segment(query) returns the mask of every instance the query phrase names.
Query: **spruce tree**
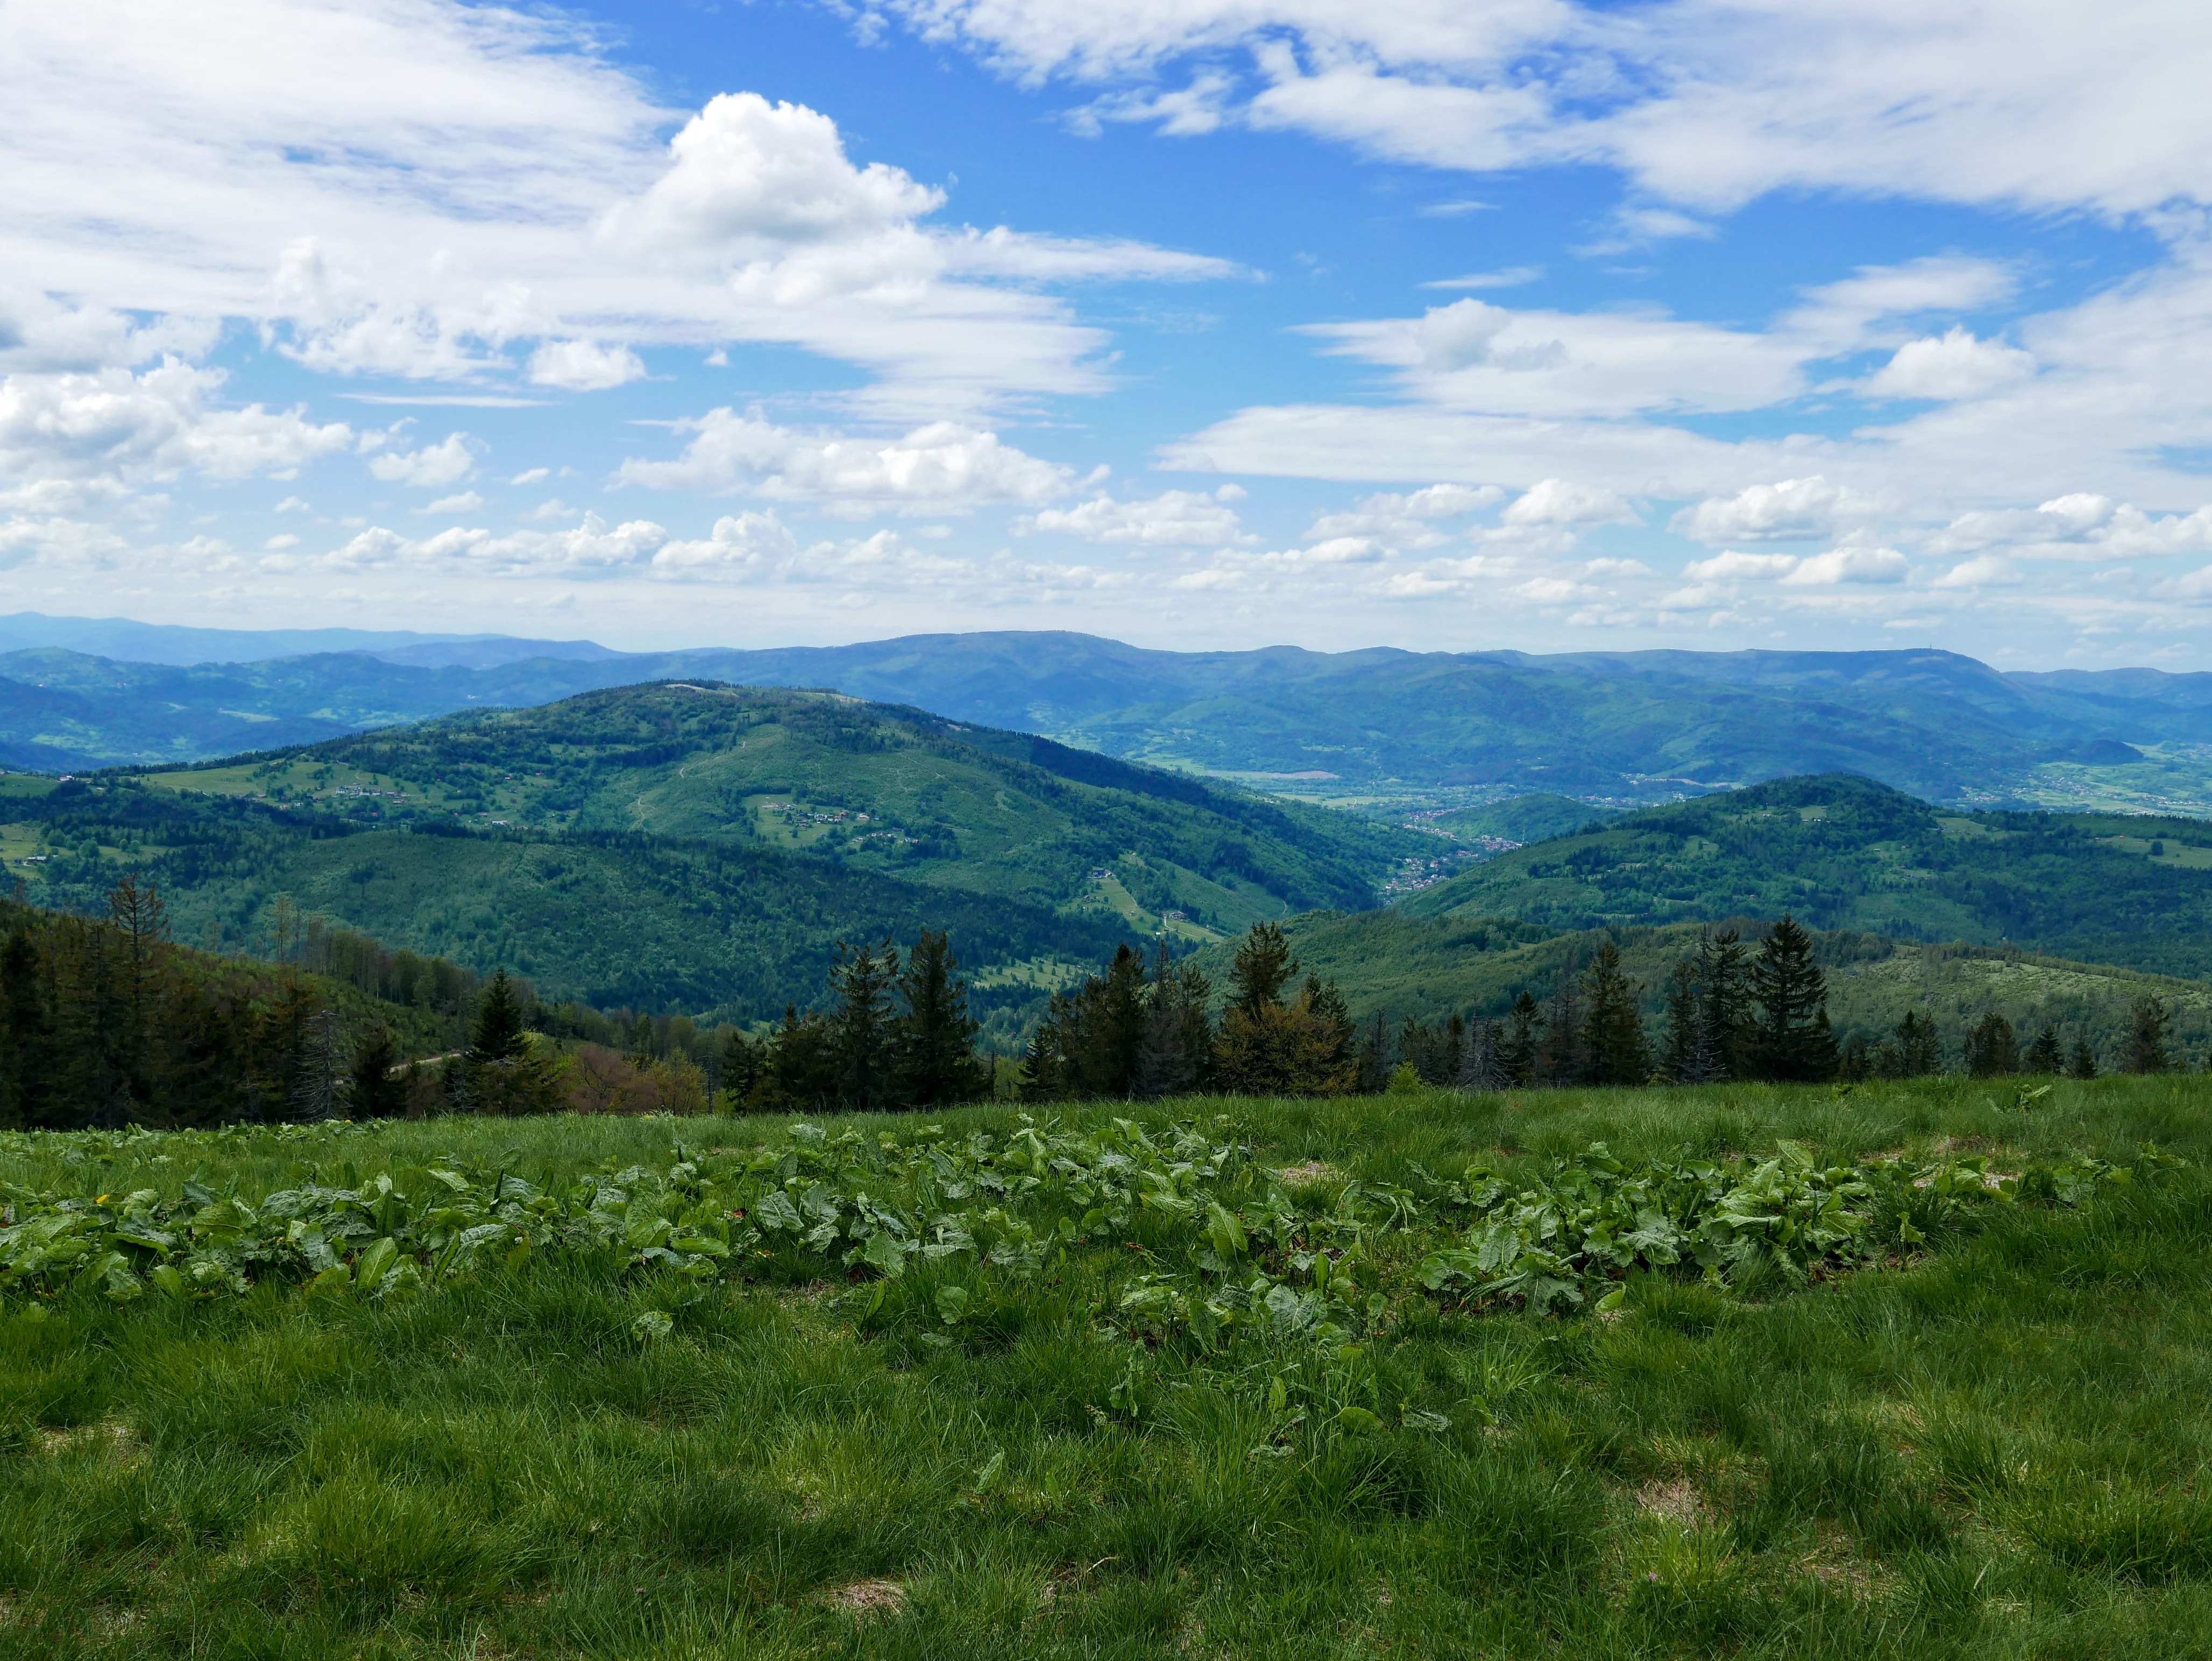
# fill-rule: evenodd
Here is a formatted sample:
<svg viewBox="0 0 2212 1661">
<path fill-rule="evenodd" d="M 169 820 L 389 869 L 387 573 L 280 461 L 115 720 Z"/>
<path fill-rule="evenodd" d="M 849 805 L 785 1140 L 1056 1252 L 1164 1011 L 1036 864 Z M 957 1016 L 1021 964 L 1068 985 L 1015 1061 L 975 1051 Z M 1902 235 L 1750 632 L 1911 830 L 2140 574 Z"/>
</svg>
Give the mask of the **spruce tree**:
<svg viewBox="0 0 2212 1661">
<path fill-rule="evenodd" d="M 838 943 L 831 981 L 836 1003 L 830 1018 L 839 1099 L 853 1111 L 876 1111 L 885 1105 L 897 1065 L 890 991 L 899 969 L 897 949 L 888 938 L 877 945 Z"/>
<path fill-rule="evenodd" d="M 1651 1071 L 1651 1059 L 1642 1021 L 1638 988 L 1624 973 L 1617 946 L 1609 938 L 1601 944 L 1582 975 L 1581 989 L 1585 1008 L 1583 1021 L 1583 1049 L 1587 1082 L 1601 1086 L 1626 1086 L 1646 1083 Z"/>
<path fill-rule="evenodd" d="M 1698 1001 L 1698 1040 L 1692 1066 L 1682 1082 L 1695 1083 L 1717 1082 L 1743 1076 L 1746 1070 L 1749 1020 L 1747 990 L 1746 949 L 1735 929 L 1701 932 L 1696 966 Z"/>
<path fill-rule="evenodd" d="M 1458 1081 L 1460 1088 L 1472 1092 L 1491 1093 L 1504 1089 L 1509 1082 L 1497 1022 L 1479 1017 L 1471 1025 L 1465 1057 Z"/>
<path fill-rule="evenodd" d="M 1536 1076 L 1540 1044 L 1541 1012 L 1532 995 L 1525 988 L 1517 994 L 1506 1018 L 1504 1034 L 1500 1042 L 1500 1061 L 1508 1087 L 1526 1088 L 1537 1082 Z"/>
<path fill-rule="evenodd" d="M 980 1026 L 969 1015 L 966 983 L 953 973 L 957 966 L 944 932 L 924 930 L 909 953 L 898 985 L 903 1006 L 897 1021 L 896 1094 L 901 1106 L 927 1107 L 979 1100 L 988 1095 L 990 1081 L 986 1065 L 975 1053 L 975 1039 Z"/>
<path fill-rule="evenodd" d="M 469 1051 L 469 1060 L 478 1064 L 515 1060 L 528 1052 L 524 1010 L 506 969 L 501 967 L 487 984 L 478 1006 Z"/>
<path fill-rule="evenodd" d="M 406 1088 L 404 1080 L 395 1075 L 401 1058 L 390 1029 L 380 1026 L 364 1035 L 356 1047 L 348 1072 L 348 1115 L 357 1121 L 398 1117 L 405 1110 Z"/>
<path fill-rule="evenodd" d="M 1881 1056 L 1882 1076 L 1901 1079 L 1931 1076 L 1942 1069 L 1941 1043 L 1933 1017 L 1923 1011 L 1909 1010 L 1899 1021 L 1893 1042 L 1884 1046 Z"/>
<path fill-rule="evenodd" d="M 1386 1014 L 1379 1009 L 1364 1030 L 1358 1043 L 1355 1060 L 1356 1091 L 1363 1094 L 1381 1094 L 1387 1089 L 1391 1070 L 1391 1054 Z"/>
<path fill-rule="evenodd" d="M 2166 1041 L 2171 1013 L 2166 1005 L 2155 997 L 2146 997 L 2136 1002 L 2130 1013 L 2129 1031 L 2123 1050 L 2119 1070 L 2124 1073 L 2142 1075 L 2163 1073 L 2171 1070 L 2172 1064 Z"/>
<path fill-rule="evenodd" d="M 2020 1070 L 2016 1034 L 2008 1019 L 1991 1010 L 1968 1031 L 1965 1048 L 1966 1064 L 1970 1076 L 1983 1078 L 2013 1075 Z"/>
<path fill-rule="evenodd" d="M 1751 968 L 1751 988 L 1759 1012 L 1753 1035 L 1752 1058 L 1760 1076 L 1783 1082 L 1820 1082 L 1834 1078 L 1838 1062 L 1835 1042 L 1826 1018 L 1825 976 L 1814 962 L 1812 937 L 1786 913 L 1764 939 Z"/>
<path fill-rule="evenodd" d="M 349 1073 L 343 1052 L 343 1022 L 337 1010 L 325 1008 L 310 1015 L 303 1025 L 300 1064 L 293 1084 L 292 1117 L 300 1122 L 319 1123 L 338 1117 Z"/>
<path fill-rule="evenodd" d="M 1588 1063 L 1583 1009 L 1575 973 L 1563 973 L 1553 996 L 1545 1006 L 1543 1034 L 1537 1050 L 1534 1083 L 1549 1088 L 1572 1088 L 1588 1081 Z"/>
<path fill-rule="evenodd" d="M 1138 1094 L 1148 1099 L 1187 1094 L 1206 1088 L 1214 1038 L 1210 1015 L 1211 986 L 1195 961 L 1176 962 L 1164 937 L 1158 945 L 1146 1006 L 1145 1035 L 1138 1067 Z"/>
<path fill-rule="evenodd" d="M 1699 1082 L 1700 1015 L 1697 962 L 1688 958 L 1676 961 L 1670 972 L 1665 1002 L 1665 1023 L 1658 1064 L 1659 1074 L 1668 1082 L 1678 1083 Z"/>
<path fill-rule="evenodd" d="M 2082 1081 L 2094 1080 L 2098 1075 L 2096 1059 L 2086 1036 L 2077 1035 L 2069 1059 L 2067 1070 L 2069 1077 Z"/>
<path fill-rule="evenodd" d="M 1255 1018 L 1266 1006 L 1280 1003 L 1282 991 L 1299 967 L 1280 928 L 1272 923 L 1254 924 L 1235 955 L 1231 973 L 1231 1006 Z"/>
<path fill-rule="evenodd" d="M 2054 1025 L 2046 1022 L 2022 1057 L 2022 1071 L 2039 1076 L 2057 1076 L 2064 1070 L 2064 1055 Z"/>
</svg>

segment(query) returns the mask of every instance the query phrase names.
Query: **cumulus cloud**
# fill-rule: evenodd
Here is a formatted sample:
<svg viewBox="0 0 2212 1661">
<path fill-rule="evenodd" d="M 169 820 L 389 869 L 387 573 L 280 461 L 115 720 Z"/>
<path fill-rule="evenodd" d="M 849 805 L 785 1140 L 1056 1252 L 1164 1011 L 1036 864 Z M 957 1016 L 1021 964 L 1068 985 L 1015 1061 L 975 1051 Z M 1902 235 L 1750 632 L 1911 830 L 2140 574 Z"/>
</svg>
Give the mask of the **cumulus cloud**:
<svg viewBox="0 0 2212 1661">
<path fill-rule="evenodd" d="M 484 499 L 474 490 L 438 499 L 416 511 L 428 514 L 448 513 L 466 515 L 480 512 L 486 505 Z"/>
<path fill-rule="evenodd" d="M 653 567 L 656 574 L 682 578 L 726 577 L 756 573 L 777 567 L 795 556 L 799 549 L 790 531 L 770 513 L 748 512 L 719 518 L 705 539 L 668 541 L 653 554 Z"/>
<path fill-rule="evenodd" d="M 1471 487 L 1455 483 L 1438 483 L 1407 494 L 1380 493 L 1360 499 L 1352 512 L 1320 516 L 1305 535 L 1311 540 L 1351 536 L 1376 537 L 1399 547 L 1422 548 L 1435 546 L 1448 539 L 1435 523 L 1471 514 L 1502 500 L 1506 493 L 1496 486 Z"/>
<path fill-rule="evenodd" d="M 748 489 L 765 497 L 821 503 L 827 511 L 865 514 L 885 509 L 938 513 L 988 503 L 1038 504 L 1064 495 L 1079 482 L 1073 469 L 1034 458 L 1001 443 L 996 434 L 946 421 L 928 424 L 898 438 L 812 437 L 721 408 L 677 427 L 694 435 L 679 458 L 665 462 L 626 461 L 620 470 L 621 482 L 658 489 L 723 493 Z"/>
<path fill-rule="evenodd" d="M 1507 507 L 1500 517 L 1503 524 L 1516 527 L 1612 523 L 1633 524 L 1638 522 L 1633 509 L 1610 489 L 1551 477 L 1539 482 Z"/>
<path fill-rule="evenodd" d="M 1014 527 L 1019 534 L 1064 533 L 1101 543 L 1213 546 L 1236 542 L 1242 534 L 1241 519 L 1222 496 L 1231 491 L 1238 498 L 1245 493 L 1231 485 L 1214 494 L 1171 490 L 1142 500 L 1121 501 L 1102 495 L 1068 509 L 1048 509 L 1022 518 Z"/>
<path fill-rule="evenodd" d="M 1880 505 L 1870 498 L 1817 476 L 1748 487 L 1730 497 L 1709 499 L 1676 515 L 1669 528 L 1711 546 L 1734 542 L 1811 539 L 1833 534 L 1839 524 L 1867 518 L 1880 512 Z"/>
<path fill-rule="evenodd" d="M 238 410 L 214 408 L 210 401 L 227 379 L 223 373 L 170 360 L 138 375 L 119 367 L 88 373 L 13 374 L 0 381 L 0 472 L 35 479 L 105 479 L 119 483 L 195 473 L 227 481 L 259 475 L 289 478 L 308 462 L 352 447 L 356 435 L 343 423 L 313 424 L 301 409 L 274 411 L 257 403 Z"/>
<path fill-rule="evenodd" d="M 1777 579 L 1792 571 L 1798 563 L 1796 556 L 1776 554 L 1758 554 L 1729 550 L 1704 560 L 1689 561 L 1684 567 L 1684 574 L 1694 582 L 1705 583 Z"/>
<path fill-rule="evenodd" d="M 1909 564 L 1904 554 L 1893 549 L 1846 547 L 1797 560 L 1794 567 L 1781 581 L 1791 586 L 1831 586 L 1847 584 L 1888 584 L 1902 582 L 1909 573 Z"/>
<path fill-rule="evenodd" d="M 529 378 L 534 384 L 570 391 L 606 391 L 645 376 L 645 365 L 634 351 L 623 347 L 608 347 L 591 340 L 549 341 L 538 348 L 530 361 Z"/>
<path fill-rule="evenodd" d="M 1917 339 L 1899 349 L 1887 365 L 1865 382 L 1866 391 L 1873 397 L 1948 401 L 1984 397 L 2034 374 L 2036 365 L 2033 354 L 1992 341 L 1980 340 L 1963 327 L 1955 326 L 1942 336 Z"/>
<path fill-rule="evenodd" d="M 427 446 L 411 452 L 387 452 L 372 456 L 368 465 L 376 479 L 415 488 L 433 488 L 460 482 L 473 474 L 476 464 L 465 433 L 453 433 L 435 446 Z"/>
<path fill-rule="evenodd" d="M 2100 493 L 2076 492 L 2054 498 L 2031 510 L 1986 510 L 1960 516 L 1923 544 L 1929 552 L 1943 554 L 1996 548 L 2027 559 L 2106 561 L 2212 552 L 2212 505 L 2188 512 L 2154 516 Z"/>
</svg>

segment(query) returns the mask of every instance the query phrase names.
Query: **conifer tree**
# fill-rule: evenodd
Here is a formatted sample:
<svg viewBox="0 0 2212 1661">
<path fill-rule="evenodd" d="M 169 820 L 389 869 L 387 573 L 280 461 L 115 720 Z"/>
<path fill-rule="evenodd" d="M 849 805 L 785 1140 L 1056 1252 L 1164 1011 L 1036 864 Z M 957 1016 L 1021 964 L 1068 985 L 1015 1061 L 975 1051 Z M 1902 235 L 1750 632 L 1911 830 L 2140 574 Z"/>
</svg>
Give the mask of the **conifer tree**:
<svg viewBox="0 0 2212 1661">
<path fill-rule="evenodd" d="M 1145 1034 L 1138 1065 L 1137 1094 L 1149 1100 L 1185 1094 L 1205 1088 L 1210 1069 L 1213 1037 L 1210 1015 L 1211 989 L 1206 978 L 1194 961 L 1176 962 L 1164 937 L 1157 946 L 1146 1001 Z"/>
<path fill-rule="evenodd" d="M 1361 1094 L 1381 1094 L 1387 1089 L 1391 1070 L 1391 1055 L 1386 1014 L 1378 1008 L 1358 1040 L 1355 1059 L 1355 1090 Z"/>
<path fill-rule="evenodd" d="M 1265 922 L 1253 924 L 1234 956 L 1231 975 L 1231 1007 L 1255 1018 L 1266 1006 L 1280 1004 L 1282 991 L 1299 968 L 1288 941 L 1277 924 Z"/>
<path fill-rule="evenodd" d="M 1581 989 L 1586 1009 L 1583 1020 L 1583 1048 L 1586 1081 L 1601 1086 L 1639 1085 L 1648 1081 L 1651 1070 L 1650 1050 L 1643 1028 L 1638 985 L 1625 974 L 1617 945 L 1609 938 L 1601 944 L 1582 974 Z"/>
<path fill-rule="evenodd" d="M 838 943 L 831 980 L 836 1005 L 830 1017 L 839 1100 L 854 1111 L 874 1111 L 884 1106 L 898 1063 L 895 1050 L 890 989 L 900 967 L 896 946 L 887 938 L 878 945 Z"/>
<path fill-rule="evenodd" d="M 1876 1058 L 1876 1071 L 1883 1077 L 1901 1079 L 1929 1076 L 1942 1070 L 1941 1043 L 1933 1018 L 1923 1011 L 1907 1010 L 1897 1024 L 1893 1040 L 1885 1041 Z"/>
<path fill-rule="evenodd" d="M 1460 1088 L 1467 1091 L 1487 1093 L 1504 1089 L 1509 1082 L 1497 1022 L 1480 1017 L 1472 1023 L 1466 1052 L 1458 1081 Z"/>
<path fill-rule="evenodd" d="M 1500 1042 L 1500 1061 L 1509 1088 L 1525 1088 L 1536 1083 L 1541 1036 L 1542 1013 L 1532 995 L 1525 988 L 1517 994 L 1506 1019 L 1504 1034 Z"/>
<path fill-rule="evenodd" d="M 2022 1057 L 2022 1071 L 2039 1076 L 2056 1076 L 2063 1072 L 2065 1058 L 2055 1026 L 2046 1022 Z"/>
<path fill-rule="evenodd" d="M 2017 1035 L 2009 1020 L 1991 1010 L 1968 1031 L 1965 1048 L 1965 1059 L 1969 1076 L 1978 1078 L 2008 1076 L 2020 1070 Z"/>
<path fill-rule="evenodd" d="M 2067 1069 L 2069 1076 L 2076 1080 L 2087 1081 L 2094 1079 L 2098 1075 L 2095 1056 L 2085 1035 L 2077 1034 Z"/>
<path fill-rule="evenodd" d="M 558 1106 L 553 1070 L 532 1049 L 524 999 L 503 967 L 487 983 L 480 1000 L 469 1049 L 459 1067 L 448 1071 L 449 1088 L 457 1082 L 464 1099 L 457 1106 L 457 1110 L 509 1116 L 550 1112 Z"/>
<path fill-rule="evenodd" d="M 2130 1012 L 2129 1030 L 2119 1064 L 2121 1072 L 2142 1075 L 2163 1073 L 2171 1070 L 2172 1064 L 2166 1044 L 2171 1012 L 2164 1003 L 2154 997 L 2139 999 Z"/>
<path fill-rule="evenodd" d="M 337 1011 L 327 1008 L 313 1012 L 302 1025 L 301 1060 L 293 1085 L 292 1117 L 301 1122 L 317 1123 L 338 1117 L 348 1073 L 343 1056 L 343 1023 Z"/>
<path fill-rule="evenodd" d="M 1699 1006 L 1697 1046 L 1692 1067 L 1683 1082 L 1695 1083 L 1716 1082 L 1744 1076 L 1747 1070 L 1750 1021 L 1747 986 L 1746 949 L 1735 929 L 1701 933 L 1696 966 Z"/>
<path fill-rule="evenodd" d="M 355 1049 L 349 1071 L 348 1106 L 350 1118 L 362 1120 L 397 1117 L 404 1111 L 406 1094 L 405 1083 L 395 1075 L 401 1058 L 389 1028 L 379 1026 L 364 1035 Z"/>
<path fill-rule="evenodd" d="M 763 1046 L 755 1042 L 740 1028 L 732 1026 L 725 1034 L 721 1041 L 719 1061 L 719 1096 L 736 1111 L 743 1111 L 749 1104 L 766 1063 Z"/>
<path fill-rule="evenodd" d="M 1545 1008 L 1543 1034 L 1537 1050 L 1534 1083 L 1550 1088 L 1571 1088 L 1587 1082 L 1588 1066 L 1583 1005 L 1577 991 L 1577 976 L 1573 973 L 1564 973 Z"/>
<path fill-rule="evenodd" d="M 980 1100 L 988 1094 L 990 1082 L 987 1065 L 975 1056 L 974 1044 L 980 1025 L 969 1015 L 967 984 L 953 973 L 958 966 L 944 932 L 924 930 L 908 955 L 898 984 L 903 1007 L 897 1019 L 896 1095 L 901 1106 L 924 1107 Z"/>
<path fill-rule="evenodd" d="M 1658 1063 L 1658 1072 L 1665 1081 L 1678 1083 L 1699 1082 L 1700 1015 L 1697 963 L 1693 959 L 1678 960 L 1671 967 L 1665 1002 L 1665 1023 Z"/>
<path fill-rule="evenodd" d="M 1759 1011 L 1753 1038 L 1753 1059 L 1759 1076 L 1784 1082 L 1818 1082 L 1834 1078 L 1838 1059 L 1833 1035 L 1826 1017 L 1825 976 L 1814 961 L 1812 937 L 1786 913 L 1763 940 L 1751 971 L 1752 992 Z"/>
<path fill-rule="evenodd" d="M 482 995 L 473 1028 L 468 1058 L 477 1064 L 514 1060 L 527 1052 L 525 1013 L 506 969 L 497 968 Z"/>
</svg>

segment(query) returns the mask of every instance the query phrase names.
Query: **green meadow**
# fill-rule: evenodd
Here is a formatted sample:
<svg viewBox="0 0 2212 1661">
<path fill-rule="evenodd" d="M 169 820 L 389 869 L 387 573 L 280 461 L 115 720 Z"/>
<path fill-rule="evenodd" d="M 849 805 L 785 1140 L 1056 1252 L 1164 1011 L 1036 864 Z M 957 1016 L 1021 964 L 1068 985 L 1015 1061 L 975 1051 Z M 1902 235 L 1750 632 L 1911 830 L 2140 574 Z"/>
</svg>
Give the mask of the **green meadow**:
<svg viewBox="0 0 2212 1661">
<path fill-rule="evenodd" d="M 1838 1090 L 1758 1087 L 1097 1106 L 1025 1126 L 1012 1107 L 791 1125 L 763 1118 L 432 1120 L 306 1131 L 0 1137 L 0 1657 L 40 1658 L 1373 1657 L 2170 1657 L 2212 1653 L 2212 1141 L 2206 1082 L 2187 1076 L 2025 1086 L 1947 1079 Z M 1653 1170 L 1696 1200 L 1712 1261 L 1647 1209 L 1611 1247 L 1589 1218 Z M 1581 1266 L 1485 1289 L 1508 1191 L 1560 1202 L 1516 1237 L 1514 1273 L 1582 1239 Z M 256 1216 L 274 1252 L 251 1272 L 155 1275 L 154 1259 L 234 1235 Z M 35 1219 L 137 1246 L 33 1270 L 22 1233 Z M 509 1222 L 465 1256 L 445 1203 Z"/>
</svg>

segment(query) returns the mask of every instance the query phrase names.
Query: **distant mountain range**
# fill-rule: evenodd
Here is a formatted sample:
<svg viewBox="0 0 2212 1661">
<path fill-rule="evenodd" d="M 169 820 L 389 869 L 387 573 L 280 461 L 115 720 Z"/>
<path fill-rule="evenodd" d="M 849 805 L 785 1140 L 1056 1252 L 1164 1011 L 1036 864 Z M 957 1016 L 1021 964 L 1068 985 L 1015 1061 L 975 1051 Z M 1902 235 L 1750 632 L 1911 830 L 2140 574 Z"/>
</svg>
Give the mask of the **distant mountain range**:
<svg viewBox="0 0 2212 1661">
<path fill-rule="evenodd" d="M 472 707 L 535 706 L 589 690 L 673 677 L 830 689 L 1169 767 L 1243 777 L 1270 790 L 1349 797 L 1381 789 L 1510 794 L 1536 791 L 1628 805 L 1794 774 L 1849 771 L 1945 803 L 2212 810 L 2212 676 L 2142 670 L 2002 673 L 1969 658 L 1933 650 L 1862 652 L 1414 653 L 1383 648 L 1325 654 L 1290 647 L 1195 653 L 1152 651 L 1074 633 L 1008 633 L 921 636 L 845 646 L 617 654 L 592 643 L 323 632 L 259 634 L 21 616 L 0 620 L 0 766 L 52 771 L 185 761 L 340 736 Z M 125 660 L 87 650 L 88 642 L 163 658 Z"/>
</svg>

